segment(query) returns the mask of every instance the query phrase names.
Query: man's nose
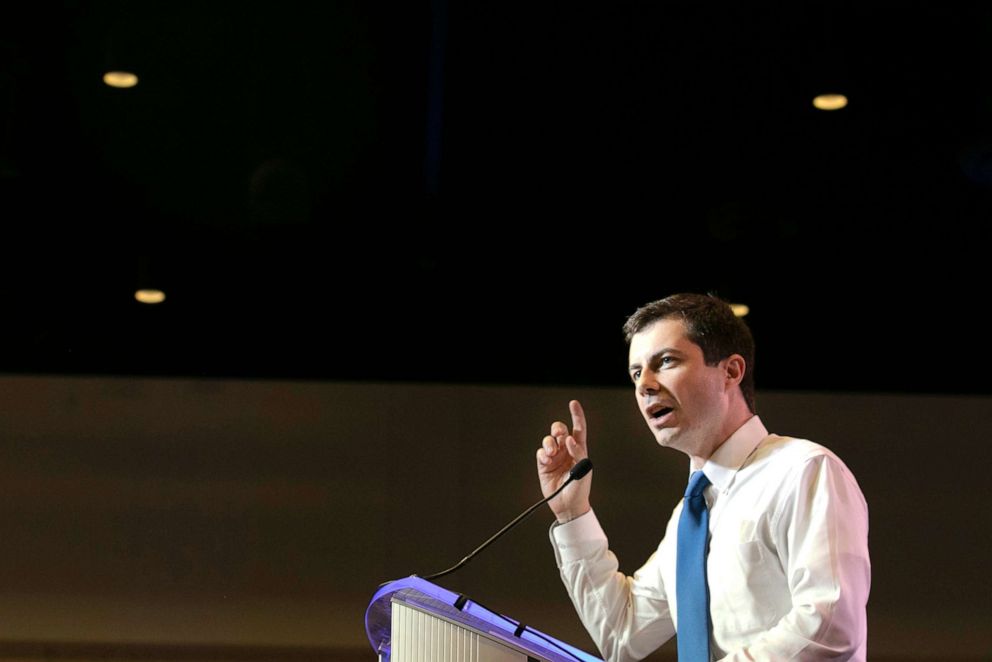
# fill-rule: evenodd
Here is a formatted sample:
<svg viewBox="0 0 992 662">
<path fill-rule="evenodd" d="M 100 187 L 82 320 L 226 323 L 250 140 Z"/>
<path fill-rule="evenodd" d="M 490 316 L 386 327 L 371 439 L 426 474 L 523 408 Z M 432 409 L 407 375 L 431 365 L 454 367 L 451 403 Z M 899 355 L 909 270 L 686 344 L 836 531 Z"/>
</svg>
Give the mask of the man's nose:
<svg viewBox="0 0 992 662">
<path fill-rule="evenodd" d="M 636 392 L 642 396 L 656 393 L 660 388 L 653 372 L 644 370 L 641 374 L 636 383 Z"/>
</svg>

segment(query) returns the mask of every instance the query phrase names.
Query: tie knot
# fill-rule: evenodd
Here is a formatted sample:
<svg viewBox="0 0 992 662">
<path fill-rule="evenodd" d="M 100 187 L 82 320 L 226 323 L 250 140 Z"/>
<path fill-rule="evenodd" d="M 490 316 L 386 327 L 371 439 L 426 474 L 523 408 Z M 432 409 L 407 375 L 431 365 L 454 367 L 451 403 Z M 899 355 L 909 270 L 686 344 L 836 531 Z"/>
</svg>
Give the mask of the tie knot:
<svg viewBox="0 0 992 662">
<path fill-rule="evenodd" d="M 711 484 L 709 480 L 706 476 L 703 471 L 699 470 L 692 473 L 684 496 L 687 498 L 701 496 L 705 488 Z"/>
</svg>

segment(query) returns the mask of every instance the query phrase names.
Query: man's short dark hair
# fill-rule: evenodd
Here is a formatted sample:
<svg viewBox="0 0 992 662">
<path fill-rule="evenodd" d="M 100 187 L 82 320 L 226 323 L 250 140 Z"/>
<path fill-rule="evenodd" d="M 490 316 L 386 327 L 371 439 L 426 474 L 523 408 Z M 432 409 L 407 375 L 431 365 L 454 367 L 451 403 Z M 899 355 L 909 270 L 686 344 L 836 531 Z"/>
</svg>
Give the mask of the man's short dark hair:
<svg viewBox="0 0 992 662">
<path fill-rule="evenodd" d="M 745 371 L 740 387 L 749 410 L 755 414 L 754 362 L 755 348 L 752 334 L 743 320 L 735 315 L 729 304 L 715 296 L 681 292 L 642 306 L 628 318 L 624 326 L 625 339 L 629 345 L 633 336 L 658 321 L 666 319 L 679 319 L 683 321 L 688 339 L 700 347 L 707 365 L 712 366 L 733 354 L 740 354 L 745 360 Z"/>
</svg>

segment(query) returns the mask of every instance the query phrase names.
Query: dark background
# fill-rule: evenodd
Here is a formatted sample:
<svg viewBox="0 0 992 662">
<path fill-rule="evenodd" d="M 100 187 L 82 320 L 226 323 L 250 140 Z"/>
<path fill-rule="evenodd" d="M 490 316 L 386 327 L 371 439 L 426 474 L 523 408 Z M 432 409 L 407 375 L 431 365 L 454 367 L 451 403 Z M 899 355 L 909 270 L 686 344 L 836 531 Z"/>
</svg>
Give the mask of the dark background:
<svg viewBox="0 0 992 662">
<path fill-rule="evenodd" d="M 758 338 L 758 388 L 984 394 L 991 388 L 970 365 L 981 356 L 992 178 L 989 65 L 992 12 L 984 3 L 793 3 L 788 5 L 684 7 L 660 3 L 452 3 L 328 3 L 38 2 L 4 6 L 0 27 L 0 218 L 7 251 L 0 270 L 5 310 L 0 368 L 9 373 L 97 374 L 616 385 L 625 381 L 621 323 L 638 305 L 679 290 L 708 291 L 750 306 L 749 322 Z M 111 67 L 136 71 L 141 83 L 131 90 L 110 89 L 100 78 Z M 815 110 L 810 99 L 821 92 L 844 92 L 851 105 L 832 114 Z M 137 286 L 159 286 L 169 298 L 154 308 L 132 300 Z"/>
</svg>

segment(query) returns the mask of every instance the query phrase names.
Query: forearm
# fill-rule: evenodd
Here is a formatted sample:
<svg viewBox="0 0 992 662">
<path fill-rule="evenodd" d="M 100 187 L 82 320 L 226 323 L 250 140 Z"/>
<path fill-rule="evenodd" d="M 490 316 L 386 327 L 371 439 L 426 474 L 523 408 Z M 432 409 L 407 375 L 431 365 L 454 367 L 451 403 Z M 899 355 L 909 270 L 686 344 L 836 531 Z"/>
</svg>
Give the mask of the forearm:
<svg viewBox="0 0 992 662">
<path fill-rule="evenodd" d="M 725 662 L 742 662 L 788 660 L 865 660 L 867 627 L 863 607 L 857 608 L 858 604 L 863 605 L 867 595 L 845 595 L 846 600 L 841 600 L 839 594 L 834 601 L 824 601 L 819 604 L 798 604 L 772 628 L 745 647 L 731 652 L 721 660 Z"/>
<path fill-rule="evenodd" d="M 593 513 L 589 512 L 585 516 L 553 529 L 552 538 L 562 579 L 581 619 L 605 659 L 613 661 L 639 660 L 653 652 L 675 633 L 663 587 L 658 583 L 649 580 L 649 576 L 657 576 L 651 561 L 631 578 L 619 572 L 617 559 L 608 549 L 607 539 Z"/>
</svg>

